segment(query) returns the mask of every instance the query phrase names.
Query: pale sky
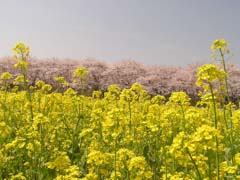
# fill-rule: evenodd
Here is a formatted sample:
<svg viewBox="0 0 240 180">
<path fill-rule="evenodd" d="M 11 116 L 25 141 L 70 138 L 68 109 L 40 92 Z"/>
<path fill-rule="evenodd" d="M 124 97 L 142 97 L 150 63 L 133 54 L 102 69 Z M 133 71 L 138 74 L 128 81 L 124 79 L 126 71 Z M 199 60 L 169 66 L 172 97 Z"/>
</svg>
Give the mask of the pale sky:
<svg viewBox="0 0 240 180">
<path fill-rule="evenodd" d="M 223 38 L 230 43 L 230 49 L 235 56 L 229 60 L 240 67 L 240 0 L 0 0 L 0 57 L 12 55 L 11 49 L 17 41 L 26 42 L 31 48 L 31 55 L 35 57 L 44 58 L 49 58 L 53 57 L 62 58 L 72 58 L 76 59 L 93 58 L 102 60 L 108 63 L 113 63 L 125 59 L 132 59 L 145 64 L 185 66 L 189 64 L 200 62 L 213 62 L 210 58 L 211 53 L 210 48 L 211 43 L 217 38 Z"/>
</svg>

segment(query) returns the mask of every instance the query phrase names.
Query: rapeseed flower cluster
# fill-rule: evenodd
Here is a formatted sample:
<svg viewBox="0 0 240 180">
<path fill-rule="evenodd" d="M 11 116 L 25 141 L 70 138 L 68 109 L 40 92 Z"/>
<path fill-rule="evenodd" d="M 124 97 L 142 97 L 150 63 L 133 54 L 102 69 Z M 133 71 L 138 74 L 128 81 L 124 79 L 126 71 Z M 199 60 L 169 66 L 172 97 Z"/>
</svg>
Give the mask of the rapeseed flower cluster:
<svg viewBox="0 0 240 180">
<path fill-rule="evenodd" d="M 92 96 L 84 96 L 83 91 L 89 76 L 86 68 L 79 68 L 73 72 L 73 78 L 80 87 L 78 92 L 70 88 L 63 92 L 68 83 L 62 76 L 55 78 L 59 91 L 52 91 L 52 86 L 40 80 L 33 86 L 28 85 L 27 76 L 29 51 L 29 47 L 22 43 L 18 43 L 14 48 L 17 63 L 16 67 L 20 70 L 20 75 L 15 80 L 10 73 L 4 72 L 0 77 L 1 89 L 0 94 L 0 179 L 28 179 L 83 180 L 131 180 L 164 179 L 168 180 L 215 179 L 240 179 L 240 111 L 227 98 L 225 81 L 227 76 L 227 72 L 212 64 L 207 64 L 198 69 L 196 84 L 203 90 L 199 101 L 194 107 L 191 103 L 191 98 L 184 92 L 172 92 L 169 98 L 159 95 L 150 97 L 140 84 L 134 83 L 129 89 L 122 89 L 117 85 L 111 85 L 106 92 L 94 91 Z M 228 44 L 224 41 L 220 40 L 213 43 L 212 50 L 219 49 L 226 51 Z"/>
</svg>

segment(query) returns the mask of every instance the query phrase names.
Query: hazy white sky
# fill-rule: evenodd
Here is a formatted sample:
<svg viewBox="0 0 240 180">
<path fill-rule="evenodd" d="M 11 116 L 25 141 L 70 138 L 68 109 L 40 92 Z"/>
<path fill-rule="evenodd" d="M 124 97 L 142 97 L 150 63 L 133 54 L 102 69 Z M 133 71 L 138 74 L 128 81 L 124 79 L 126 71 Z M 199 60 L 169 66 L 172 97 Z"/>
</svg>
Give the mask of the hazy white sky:
<svg viewBox="0 0 240 180">
<path fill-rule="evenodd" d="M 210 57 L 210 46 L 214 39 L 219 38 L 223 38 L 230 43 L 230 48 L 235 56 L 231 58 L 231 62 L 240 66 L 240 0 L 131 0 L 0 0 L 0 57 L 7 56 L 12 54 L 11 49 L 16 42 L 21 41 L 27 43 L 31 48 L 31 55 L 37 57 L 41 57 L 77 58 L 81 59 L 91 57 L 109 62 L 115 62 L 124 59 L 132 59 L 147 64 L 171 65 L 182 66 L 197 62 L 211 62 Z"/>
</svg>

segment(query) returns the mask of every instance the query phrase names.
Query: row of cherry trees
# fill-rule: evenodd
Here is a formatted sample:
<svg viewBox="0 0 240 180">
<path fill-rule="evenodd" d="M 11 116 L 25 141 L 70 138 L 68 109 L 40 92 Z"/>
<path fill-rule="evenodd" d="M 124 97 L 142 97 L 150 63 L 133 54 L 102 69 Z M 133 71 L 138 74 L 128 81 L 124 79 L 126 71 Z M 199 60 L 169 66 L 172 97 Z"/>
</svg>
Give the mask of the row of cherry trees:
<svg viewBox="0 0 240 180">
<path fill-rule="evenodd" d="M 126 60 L 113 64 L 108 64 L 98 60 L 90 59 L 76 61 L 68 59 L 62 60 L 51 58 L 53 59 L 41 59 L 31 58 L 28 74 L 29 84 L 33 84 L 39 80 L 42 80 L 56 88 L 57 84 L 53 79 L 58 76 L 62 76 L 69 82 L 69 86 L 77 90 L 78 89 L 77 85 L 72 82 L 72 72 L 78 67 L 85 67 L 89 73 L 89 77 L 84 91 L 89 94 L 94 90 L 106 90 L 109 85 L 116 84 L 123 88 L 127 88 L 136 82 L 140 84 L 148 91 L 150 95 L 161 94 L 168 97 L 173 91 L 186 91 L 193 99 L 197 97 L 198 88 L 195 85 L 197 68 L 198 68 L 200 64 L 193 64 L 184 68 L 176 67 L 148 66 L 138 63 L 132 60 Z M 228 78 L 230 90 L 230 95 L 233 101 L 237 101 L 240 95 L 240 70 L 233 65 L 227 65 L 229 76 Z M 2 58 L 0 61 L 0 73 L 7 71 L 13 74 L 13 78 L 17 76 L 19 72 L 12 65 L 16 62 L 10 58 Z"/>
</svg>

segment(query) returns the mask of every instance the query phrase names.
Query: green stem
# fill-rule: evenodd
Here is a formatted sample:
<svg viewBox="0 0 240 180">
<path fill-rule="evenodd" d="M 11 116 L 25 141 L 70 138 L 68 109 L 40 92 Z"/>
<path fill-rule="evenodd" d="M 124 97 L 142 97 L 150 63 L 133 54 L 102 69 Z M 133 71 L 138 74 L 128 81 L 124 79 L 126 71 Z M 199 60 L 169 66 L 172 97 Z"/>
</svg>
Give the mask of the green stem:
<svg viewBox="0 0 240 180">
<path fill-rule="evenodd" d="M 211 94 L 213 104 L 214 112 L 214 126 L 216 130 L 218 125 L 217 116 L 216 102 L 215 98 L 212 85 L 213 84 L 209 83 Z"/>
<path fill-rule="evenodd" d="M 227 75 L 227 69 L 226 66 L 224 53 L 223 53 L 221 49 L 219 49 L 219 50 L 221 57 L 221 61 L 223 65 L 224 71 Z M 227 104 L 229 104 L 230 100 L 229 90 L 228 85 L 228 81 L 227 76 L 226 76 L 224 80 L 225 80 L 225 84 L 227 96 L 226 99 L 227 97 Z M 230 116 L 229 120 L 230 118 L 230 127 L 232 130 L 233 126 L 232 118 L 232 108 L 230 104 L 229 108 Z M 230 145 L 233 150 L 233 136 L 232 132 L 233 132 L 231 129 L 230 134 Z M 224 117 L 226 120 L 226 114 L 224 111 Z M 234 163 L 234 156 L 232 156 L 232 160 Z M 224 109 L 225 111 L 225 106 Z"/>
<path fill-rule="evenodd" d="M 202 179 L 200 172 L 196 163 L 188 149 L 187 147 L 186 150 L 186 151 L 190 158 L 196 170 L 198 177 L 199 180 L 203 180 Z"/>
<path fill-rule="evenodd" d="M 209 83 L 210 87 L 211 94 L 213 103 L 214 113 L 214 126 L 217 131 L 218 126 L 217 113 L 216 107 L 216 103 L 213 91 L 213 88 L 211 83 Z M 220 179 L 219 172 L 220 174 L 219 170 L 220 172 L 219 167 L 219 159 L 218 150 L 218 146 L 219 146 L 217 137 L 215 137 L 216 147 L 216 165 L 217 171 L 216 169 L 217 174 L 217 178 L 218 180 Z"/>
<path fill-rule="evenodd" d="M 221 57 L 221 61 L 223 65 L 224 71 L 227 75 L 227 71 L 225 61 L 224 55 L 221 49 L 219 49 Z M 227 101 L 227 105 L 230 101 L 230 96 L 229 95 L 228 84 L 227 77 L 225 77 L 224 81 L 225 79 L 225 85 L 226 89 L 227 93 L 226 91 L 227 95 L 226 97 Z"/>
</svg>

